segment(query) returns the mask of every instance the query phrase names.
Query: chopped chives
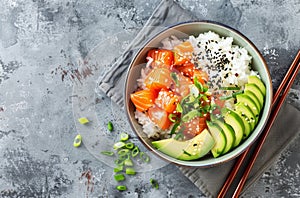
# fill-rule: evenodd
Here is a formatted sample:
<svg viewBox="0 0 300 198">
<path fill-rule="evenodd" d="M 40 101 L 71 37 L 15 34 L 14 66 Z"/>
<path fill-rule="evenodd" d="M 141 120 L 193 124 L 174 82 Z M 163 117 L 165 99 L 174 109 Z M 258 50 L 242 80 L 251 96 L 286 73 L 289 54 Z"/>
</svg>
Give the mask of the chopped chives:
<svg viewBox="0 0 300 198">
<path fill-rule="evenodd" d="M 76 136 L 74 140 L 73 145 L 75 147 L 79 147 L 81 145 L 82 139 L 81 135 L 79 134 L 77 135 Z"/>
<path fill-rule="evenodd" d="M 127 142 L 125 146 L 127 149 L 131 149 L 130 150 L 134 148 L 134 144 L 130 142 L 129 142 L 128 143 Z"/>
<path fill-rule="evenodd" d="M 130 159 L 130 154 L 128 153 L 121 155 L 119 157 L 120 160 L 124 161 L 128 159 Z"/>
<path fill-rule="evenodd" d="M 122 149 L 118 151 L 118 155 L 119 155 L 121 156 L 126 154 L 130 151 L 128 149 Z"/>
<path fill-rule="evenodd" d="M 129 139 L 129 135 L 126 133 L 121 133 L 120 138 L 121 141 L 125 141 Z"/>
<path fill-rule="evenodd" d="M 113 147 L 115 150 L 122 148 L 126 145 L 125 144 L 124 142 L 118 142 L 114 144 Z"/>
<path fill-rule="evenodd" d="M 123 185 L 120 185 L 115 188 L 120 191 L 124 191 L 127 190 L 127 187 Z"/>
<path fill-rule="evenodd" d="M 139 153 L 139 148 L 136 146 L 135 146 L 131 153 L 132 155 L 132 157 L 136 157 Z"/>
<path fill-rule="evenodd" d="M 116 181 L 121 181 L 125 180 L 125 176 L 122 174 L 118 174 L 114 175 L 114 177 Z"/>
<path fill-rule="evenodd" d="M 127 175 L 135 175 L 136 173 L 134 169 L 129 167 L 125 169 L 127 170 L 125 171 Z"/>
<path fill-rule="evenodd" d="M 176 115 L 174 114 L 169 114 L 168 118 L 171 122 L 175 123 L 173 122 L 176 122 Z"/>
<path fill-rule="evenodd" d="M 82 117 L 78 119 L 79 123 L 84 125 L 85 124 L 89 123 L 89 121 L 86 117 Z"/>
<path fill-rule="evenodd" d="M 113 156 L 114 154 L 114 152 L 110 151 L 102 151 L 101 154 L 109 156 Z"/>
<path fill-rule="evenodd" d="M 115 164 L 118 166 L 122 166 L 124 164 L 124 160 L 118 159 L 116 161 L 115 159 Z"/>
<path fill-rule="evenodd" d="M 144 152 L 140 152 L 140 159 L 144 160 L 143 161 L 148 163 L 150 161 L 150 157 L 145 153 Z"/>
<path fill-rule="evenodd" d="M 120 172 L 123 170 L 123 166 L 118 166 L 114 168 L 114 171 L 115 173 Z"/>
<path fill-rule="evenodd" d="M 132 160 L 128 159 L 124 160 L 124 165 L 127 166 L 133 166 L 133 164 Z"/>
<path fill-rule="evenodd" d="M 158 182 L 155 180 L 151 178 L 150 181 L 151 184 L 153 188 L 154 188 L 158 189 L 159 187 Z"/>
<path fill-rule="evenodd" d="M 110 131 L 113 131 L 113 125 L 111 121 L 109 121 L 107 125 L 107 129 Z"/>
</svg>

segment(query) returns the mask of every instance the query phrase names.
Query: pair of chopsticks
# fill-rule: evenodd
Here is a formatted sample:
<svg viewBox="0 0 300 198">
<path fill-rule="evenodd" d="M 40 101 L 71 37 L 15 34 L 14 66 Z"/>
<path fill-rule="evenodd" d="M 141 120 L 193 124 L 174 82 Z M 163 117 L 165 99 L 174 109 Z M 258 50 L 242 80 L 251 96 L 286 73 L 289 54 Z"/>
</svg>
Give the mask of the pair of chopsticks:
<svg viewBox="0 0 300 198">
<path fill-rule="evenodd" d="M 293 62 L 280 85 L 273 98 L 272 107 L 272 111 L 269 120 L 264 129 L 259 139 L 256 147 L 253 154 L 250 159 L 244 172 L 236 188 L 232 197 L 238 197 L 242 190 L 249 174 L 264 143 L 271 128 L 288 93 L 298 73 L 300 66 L 300 50 L 299 50 Z M 246 164 L 245 159 L 250 150 L 250 146 L 248 149 L 244 151 L 238 159 L 231 171 L 218 195 L 218 198 L 222 198 L 225 197 L 228 190 L 236 176 L 241 167 L 244 162 Z"/>
</svg>

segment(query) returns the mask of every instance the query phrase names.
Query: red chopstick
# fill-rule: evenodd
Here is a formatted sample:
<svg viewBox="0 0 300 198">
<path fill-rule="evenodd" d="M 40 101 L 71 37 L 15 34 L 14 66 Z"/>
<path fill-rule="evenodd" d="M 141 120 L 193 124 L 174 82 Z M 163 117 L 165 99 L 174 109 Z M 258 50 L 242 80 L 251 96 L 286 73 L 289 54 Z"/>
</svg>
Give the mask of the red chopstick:
<svg viewBox="0 0 300 198">
<path fill-rule="evenodd" d="M 247 167 L 247 172 L 244 172 L 244 174 L 234 194 L 234 196 L 238 196 L 242 189 L 249 173 L 264 142 L 274 121 L 283 102 L 298 72 L 299 68 L 299 64 L 297 65 L 299 61 L 300 57 L 300 50 L 299 50 L 291 66 L 285 76 L 274 96 L 273 98 L 272 107 L 274 109 L 276 102 L 277 102 L 282 91 L 288 82 L 288 84 L 286 90 L 285 90 L 281 99 L 274 111 L 274 114 L 269 118 L 271 119 L 269 123 L 265 129 L 262 134 L 261 140 L 258 145 L 255 151 L 256 155 L 252 157 L 250 162 L 248 166 Z M 218 198 L 224 198 L 229 188 L 237 174 L 240 169 L 241 166 L 250 150 L 250 146 L 248 149 L 244 151 L 238 159 L 231 171 L 218 195 Z M 292 73 L 293 75 L 291 79 L 292 80 L 289 80 Z M 294 70 L 296 66 L 296 70 L 294 72 Z"/>
</svg>

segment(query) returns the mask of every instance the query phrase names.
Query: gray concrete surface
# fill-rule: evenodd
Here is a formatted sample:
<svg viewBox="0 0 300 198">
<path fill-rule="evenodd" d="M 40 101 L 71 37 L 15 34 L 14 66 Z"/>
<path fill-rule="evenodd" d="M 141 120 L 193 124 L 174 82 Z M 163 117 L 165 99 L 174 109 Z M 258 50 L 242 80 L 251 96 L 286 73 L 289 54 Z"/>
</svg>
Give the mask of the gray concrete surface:
<svg viewBox="0 0 300 198">
<path fill-rule="evenodd" d="M 112 169 L 91 154 L 84 143 L 80 148 L 73 148 L 73 139 L 77 133 L 73 117 L 72 100 L 72 86 L 77 82 L 72 76 L 88 52 L 100 43 L 116 33 L 129 35 L 126 39 L 117 41 L 122 45 L 116 53 L 120 53 L 147 20 L 159 1 L 117 0 L 71 0 L 67 1 L 51 0 L 1 0 L 0 5 L 0 192 L 0 197 L 203 197 L 202 193 L 172 165 L 165 166 L 160 169 L 139 174 L 127 180 L 128 191 L 121 193 L 115 190 Z M 254 42 L 266 59 L 269 66 L 275 90 L 300 47 L 300 0 L 252 1 L 235 0 L 215 1 L 178 0 L 180 5 L 203 19 L 218 21 L 238 29 Z M 299 137 L 296 139 L 269 170 L 245 193 L 243 197 L 300 197 L 300 172 Z M 300 82 L 299 75 L 289 95 L 288 101 L 300 110 Z M 160 190 L 152 189 L 149 184 L 150 177 L 159 181 Z"/>
</svg>

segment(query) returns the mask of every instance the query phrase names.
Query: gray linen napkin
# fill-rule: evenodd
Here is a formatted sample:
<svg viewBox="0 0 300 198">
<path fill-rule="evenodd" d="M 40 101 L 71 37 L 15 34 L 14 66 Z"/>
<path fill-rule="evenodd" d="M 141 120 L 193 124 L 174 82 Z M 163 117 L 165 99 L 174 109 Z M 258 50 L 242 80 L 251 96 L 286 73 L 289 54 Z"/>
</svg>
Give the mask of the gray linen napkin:
<svg viewBox="0 0 300 198">
<path fill-rule="evenodd" d="M 103 92 L 122 108 L 124 108 L 123 98 L 124 82 L 126 71 L 135 53 L 146 41 L 166 27 L 176 23 L 194 20 L 197 19 L 193 15 L 180 7 L 178 4 L 171 0 L 163 0 L 158 6 L 151 16 L 143 29 L 137 34 L 136 38 L 129 45 L 125 51 L 111 66 L 111 68 L 106 74 L 99 78 L 99 90 Z M 256 162 L 247 180 L 244 190 L 248 188 L 254 181 L 258 179 L 263 172 L 271 165 L 284 150 L 300 130 L 298 126 L 294 125 L 286 125 L 286 123 L 297 123 L 300 119 L 300 112 L 291 105 L 285 104 L 280 113 Z M 216 197 L 233 165 L 236 160 L 232 160 L 221 165 L 209 168 L 191 168 L 179 167 L 183 174 L 187 177 L 208 197 Z M 284 136 L 282 135 L 282 131 L 284 131 Z M 230 189 L 229 193 L 233 190 L 234 189 Z"/>
</svg>

